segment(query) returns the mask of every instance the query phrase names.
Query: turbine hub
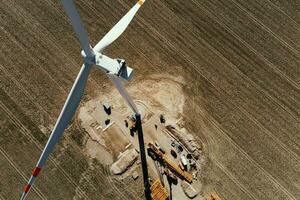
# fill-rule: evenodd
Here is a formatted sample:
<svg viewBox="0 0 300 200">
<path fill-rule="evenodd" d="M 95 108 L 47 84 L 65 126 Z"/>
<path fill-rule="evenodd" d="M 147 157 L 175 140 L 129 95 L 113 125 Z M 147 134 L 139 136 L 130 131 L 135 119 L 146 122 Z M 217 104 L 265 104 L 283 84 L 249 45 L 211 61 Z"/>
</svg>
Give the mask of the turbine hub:
<svg viewBox="0 0 300 200">
<path fill-rule="evenodd" d="M 81 54 L 83 58 L 85 63 L 91 64 L 95 64 L 96 62 L 95 55 L 93 51 L 92 50 L 93 54 L 92 56 L 86 56 L 85 52 L 84 52 L 82 49 Z"/>
<path fill-rule="evenodd" d="M 81 51 L 81 55 L 84 59 L 86 56 L 86 55 L 84 51 L 82 49 Z"/>
</svg>

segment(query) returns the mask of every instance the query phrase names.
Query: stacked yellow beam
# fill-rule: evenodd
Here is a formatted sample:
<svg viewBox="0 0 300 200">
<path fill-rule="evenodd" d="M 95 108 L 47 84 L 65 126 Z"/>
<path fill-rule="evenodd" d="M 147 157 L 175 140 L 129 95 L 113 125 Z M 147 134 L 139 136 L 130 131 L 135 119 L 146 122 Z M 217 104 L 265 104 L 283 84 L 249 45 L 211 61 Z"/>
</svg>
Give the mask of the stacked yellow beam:
<svg viewBox="0 0 300 200">
<path fill-rule="evenodd" d="M 150 190 L 151 188 L 151 194 L 152 200 L 165 200 L 169 198 L 169 196 L 167 190 L 164 188 L 159 179 L 155 180 L 153 184 L 152 183 Z"/>
</svg>

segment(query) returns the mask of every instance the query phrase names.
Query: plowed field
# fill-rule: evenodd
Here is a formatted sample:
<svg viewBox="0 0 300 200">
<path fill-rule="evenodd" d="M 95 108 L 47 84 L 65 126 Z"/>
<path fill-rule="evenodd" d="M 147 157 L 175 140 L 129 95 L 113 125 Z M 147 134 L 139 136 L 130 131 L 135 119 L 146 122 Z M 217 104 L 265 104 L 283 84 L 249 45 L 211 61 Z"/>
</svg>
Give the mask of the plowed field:
<svg viewBox="0 0 300 200">
<path fill-rule="evenodd" d="M 204 191 L 215 190 L 222 199 L 233 200 L 267 200 L 300 199 L 300 2 L 296 0 L 193 0 L 186 1 L 171 0 L 147 0 L 124 34 L 103 53 L 113 57 L 123 57 L 135 70 L 134 84 L 150 74 L 160 74 L 167 73 L 175 76 L 180 74 L 185 80 L 184 90 L 186 98 L 184 119 L 188 130 L 196 135 L 204 144 L 204 148 L 209 158 L 202 174 Z M 0 160 L 0 199 L 18 199 L 47 139 L 82 63 L 79 43 L 59 1 L 45 0 L 0 0 Z M 75 119 L 65 133 L 29 195 L 27 199 L 141 199 L 143 195 L 142 179 L 133 182 L 130 178 L 123 181 L 116 181 L 110 174 L 108 166 L 103 166 L 86 156 L 81 147 L 87 136 Z M 76 4 L 93 45 L 126 13 L 135 2 L 130 0 L 95 0 L 89 1 L 77 0 Z M 110 89 L 111 85 L 106 77 L 97 70 L 92 70 L 83 100 L 84 101 Z"/>
</svg>

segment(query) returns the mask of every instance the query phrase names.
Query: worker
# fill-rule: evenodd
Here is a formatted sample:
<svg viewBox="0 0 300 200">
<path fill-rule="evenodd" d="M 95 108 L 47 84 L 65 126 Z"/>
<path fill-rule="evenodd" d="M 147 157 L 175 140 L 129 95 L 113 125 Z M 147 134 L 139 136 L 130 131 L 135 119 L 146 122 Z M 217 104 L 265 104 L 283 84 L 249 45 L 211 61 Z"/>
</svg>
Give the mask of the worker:
<svg viewBox="0 0 300 200">
<path fill-rule="evenodd" d="M 105 121 L 105 125 L 108 125 L 110 123 L 110 119 L 106 119 Z"/>
<path fill-rule="evenodd" d="M 105 111 L 107 115 L 111 115 L 111 107 L 108 103 L 104 103 L 103 105 L 104 111 Z"/>
<path fill-rule="evenodd" d="M 165 118 L 163 114 L 161 114 L 160 117 L 160 123 L 164 124 L 165 122 Z"/>
<path fill-rule="evenodd" d="M 133 138 L 134 136 L 134 132 L 136 131 L 135 128 L 130 128 L 130 134 Z"/>
<path fill-rule="evenodd" d="M 126 128 L 127 127 L 128 129 L 128 121 L 126 120 L 124 120 Z"/>
<path fill-rule="evenodd" d="M 156 131 L 158 127 L 156 123 L 155 126 Z"/>
</svg>

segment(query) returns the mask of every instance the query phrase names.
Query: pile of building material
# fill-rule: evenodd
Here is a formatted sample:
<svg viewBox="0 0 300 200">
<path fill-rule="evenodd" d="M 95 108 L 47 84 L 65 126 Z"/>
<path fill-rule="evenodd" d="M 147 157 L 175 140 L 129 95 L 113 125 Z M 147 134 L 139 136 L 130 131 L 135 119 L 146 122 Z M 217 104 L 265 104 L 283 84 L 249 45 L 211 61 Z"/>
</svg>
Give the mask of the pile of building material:
<svg viewBox="0 0 300 200">
<path fill-rule="evenodd" d="M 117 161 L 112 164 L 111 168 L 111 172 L 116 175 L 119 175 L 123 173 L 131 166 L 132 166 L 137 159 L 138 157 L 138 152 L 134 149 L 128 149 L 125 151 L 119 156 Z"/>
<path fill-rule="evenodd" d="M 169 124 L 166 128 L 174 137 L 178 139 L 181 144 L 183 144 L 186 149 L 193 154 L 194 158 L 198 159 L 200 155 L 201 146 L 199 145 L 193 135 L 189 133 L 185 133 L 185 134 L 179 131 L 174 127 L 170 125 Z"/>
<path fill-rule="evenodd" d="M 132 174 L 132 178 L 135 180 L 139 177 L 139 173 L 136 171 L 135 170 Z"/>
<path fill-rule="evenodd" d="M 181 186 L 185 194 L 191 199 L 195 198 L 198 194 L 199 193 L 192 185 L 185 181 L 182 181 L 181 184 Z"/>
</svg>

